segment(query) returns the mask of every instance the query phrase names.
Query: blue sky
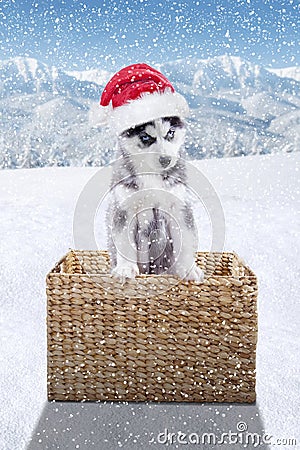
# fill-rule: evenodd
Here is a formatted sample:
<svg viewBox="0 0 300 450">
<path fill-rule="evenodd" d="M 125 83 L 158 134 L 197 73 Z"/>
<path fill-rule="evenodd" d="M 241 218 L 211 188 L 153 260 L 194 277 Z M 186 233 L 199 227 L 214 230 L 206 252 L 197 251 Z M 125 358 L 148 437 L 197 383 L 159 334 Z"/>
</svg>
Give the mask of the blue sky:
<svg viewBox="0 0 300 450">
<path fill-rule="evenodd" d="M 184 58 L 204 58 L 227 54 L 240 56 L 252 62 L 267 66 L 278 67 L 299 65 L 299 0 L 231 0 L 225 1 L 181 0 L 129 0 L 125 1 L 35 0 L 1 0 L 0 5 L 0 59 L 16 56 L 29 56 L 65 69 L 77 69 L 81 70 L 98 67 L 113 70 L 134 62 L 158 63 Z"/>
</svg>

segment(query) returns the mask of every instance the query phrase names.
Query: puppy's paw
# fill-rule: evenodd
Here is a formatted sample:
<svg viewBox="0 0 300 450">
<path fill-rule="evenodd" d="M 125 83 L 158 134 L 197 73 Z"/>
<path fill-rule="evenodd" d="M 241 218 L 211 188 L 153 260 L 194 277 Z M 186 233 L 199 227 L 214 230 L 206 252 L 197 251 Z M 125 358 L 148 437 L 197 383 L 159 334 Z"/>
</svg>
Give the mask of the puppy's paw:
<svg viewBox="0 0 300 450">
<path fill-rule="evenodd" d="M 186 280 L 190 280 L 194 281 L 199 282 L 199 283 L 204 281 L 204 273 L 200 268 L 200 267 L 195 264 L 194 264 L 192 268 L 188 273 L 185 278 Z"/>
<path fill-rule="evenodd" d="M 114 277 L 115 277 L 123 284 L 125 283 L 126 279 L 132 279 L 136 277 L 139 273 L 139 270 L 137 265 L 138 264 L 127 261 L 117 264 L 117 265 L 111 272 Z"/>
</svg>

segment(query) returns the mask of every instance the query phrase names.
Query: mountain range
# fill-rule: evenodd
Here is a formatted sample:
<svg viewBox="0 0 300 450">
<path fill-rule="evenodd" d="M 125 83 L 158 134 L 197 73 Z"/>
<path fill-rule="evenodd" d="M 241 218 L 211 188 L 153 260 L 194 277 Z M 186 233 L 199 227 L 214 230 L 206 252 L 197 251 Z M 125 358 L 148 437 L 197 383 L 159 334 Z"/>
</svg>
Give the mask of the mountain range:
<svg viewBox="0 0 300 450">
<path fill-rule="evenodd" d="M 225 55 L 204 60 L 198 59 L 188 59 L 160 64 L 155 67 L 166 75 L 178 91 L 186 97 L 191 109 L 186 144 L 186 157 L 194 159 L 273 153 L 285 153 L 299 150 L 300 124 L 300 77 L 298 68 L 269 69 L 253 64 L 238 57 Z M 6 168 L 81 165 L 99 166 L 107 163 L 113 156 L 115 141 L 106 129 L 95 126 L 90 118 L 99 101 L 102 90 L 113 73 L 101 68 L 85 71 L 65 71 L 55 67 L 51 67 L 33 58 L 18 57 L 0 61 L 0 150 L 0 168 Z"/>
</svg>

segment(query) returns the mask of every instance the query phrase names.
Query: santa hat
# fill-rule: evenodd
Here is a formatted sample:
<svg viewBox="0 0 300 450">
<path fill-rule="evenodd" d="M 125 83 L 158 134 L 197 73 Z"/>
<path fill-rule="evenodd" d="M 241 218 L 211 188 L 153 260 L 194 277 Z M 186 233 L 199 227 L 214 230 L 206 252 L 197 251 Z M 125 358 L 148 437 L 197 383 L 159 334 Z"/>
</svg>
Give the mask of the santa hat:
<svg viewBox="0 0 300 450">
<path fill-rule="evenodd" d="M 189 107 L 184 97 L 176 92 L 169 80 L 161 73 L 148 65 L 143 64 L 134 64 L 124 68 L 115 74 L 107 84 L 102 94 L 100 102 L 100 120 L 101 124 L 108 125 L 119 134 L 128 129 L 156 119 L 162 117 L 177 116 L 183 118 L 189 114 Z"/>
</svg>

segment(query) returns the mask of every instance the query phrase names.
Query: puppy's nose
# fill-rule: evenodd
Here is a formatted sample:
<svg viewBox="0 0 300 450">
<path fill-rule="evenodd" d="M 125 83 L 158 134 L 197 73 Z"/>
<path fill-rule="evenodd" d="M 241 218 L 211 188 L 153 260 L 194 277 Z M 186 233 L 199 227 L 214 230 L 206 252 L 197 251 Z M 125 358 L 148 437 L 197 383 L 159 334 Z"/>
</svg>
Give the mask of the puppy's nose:
<svg viewBox="0 0 300 450">
<path fill-rule="evenodd" d="M 159 159 L 159 161 L 162 167 L 165 168 L 169 165 L 171 161 L 171 157 L 167 156 L 160 156 Z"/>
</svg>

